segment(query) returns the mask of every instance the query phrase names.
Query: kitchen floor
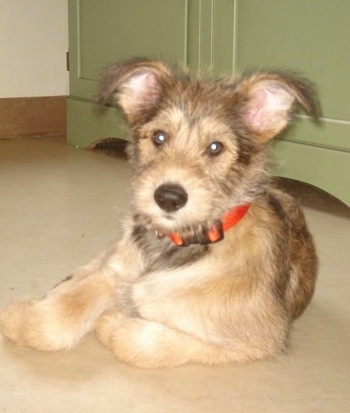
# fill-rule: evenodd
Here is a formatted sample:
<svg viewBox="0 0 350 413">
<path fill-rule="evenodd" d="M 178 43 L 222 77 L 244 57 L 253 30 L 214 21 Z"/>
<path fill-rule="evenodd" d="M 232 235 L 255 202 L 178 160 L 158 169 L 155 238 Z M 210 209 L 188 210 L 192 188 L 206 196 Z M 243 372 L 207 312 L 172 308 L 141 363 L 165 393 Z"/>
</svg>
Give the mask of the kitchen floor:
<svg viewBox="0 0 350 413">
<path fill-rule="evenodd" d="M 330 196 L 304 185 L 296 185 L 288 181 L 286 186 L 302 200 L 311 231 L 314 235 L 320 259 L 319 277 L 316 292 L 312 303 L 301 318 L 295 322 L 290 351 L 274 360 L 257 362 L 244 366 L 229 365 L 216 367 L 188 366 L 170 370 L 145 371 L 129 367 L 119 362 L 91 334 L 72 352 L 42 353 L 18 346 L 0 336 L 0 412 L 47 413 L 102 413 L 106 412 L 141 413 L 233 412 L 248 413 L 344 413 L 350 411 L 350 210 Z M 63 138 L 0 140 L 0 259 L 1 265 L 0 288 L 0 307 L 4 307 L 9 300 L 27 296 L 39 298 L 76 267 L 86 263 L 110 244 L 120 231 L 120 219 L 127 207 L 130 167 L 124 160 L 67 146 Z"/>
</svg>

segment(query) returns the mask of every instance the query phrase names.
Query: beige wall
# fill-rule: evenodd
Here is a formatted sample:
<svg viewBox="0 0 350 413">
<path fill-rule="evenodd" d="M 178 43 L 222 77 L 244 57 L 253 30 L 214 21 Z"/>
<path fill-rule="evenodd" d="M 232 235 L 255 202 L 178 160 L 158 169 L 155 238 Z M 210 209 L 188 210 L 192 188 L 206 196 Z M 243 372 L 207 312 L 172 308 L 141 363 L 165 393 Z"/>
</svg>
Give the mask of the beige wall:
<svg viewBox="0 0 350 413">
<path fill-rule="evenodd" d="M 0 98 L 9 97 L 52 96 L 68 94 L 68 73 L 66 69 L 65 54 L 68 49 L 68 21 L 67 0 L 0 0 Z"/>
</svg>

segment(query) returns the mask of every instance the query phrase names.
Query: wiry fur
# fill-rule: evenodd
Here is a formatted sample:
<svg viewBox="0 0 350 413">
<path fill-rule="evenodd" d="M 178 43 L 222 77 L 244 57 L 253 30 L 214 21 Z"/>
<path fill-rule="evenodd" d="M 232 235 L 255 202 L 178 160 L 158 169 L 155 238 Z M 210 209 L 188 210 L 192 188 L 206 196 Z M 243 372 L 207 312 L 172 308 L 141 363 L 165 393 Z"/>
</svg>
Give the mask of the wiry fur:
<svg viewBox="0 0 350 413">
<path fill-rule="evenodd" d="M 272 356 L 285 350 L 293 320 L 303 312 L 313 294 L 317 263 L 313 242 L 299 207 L 291 197 L 272 187 L 267 171 L 267 142 L 284 129 L 297 105 L 313 116 L 318 115 L 311 88 L 306 82 L 284 73 L 255 73 L 230 79 L 213 80 L 174 70 L 162 62 L 143 59 L 136 59 L 111 66 L 106 72 L 99 99 L 104 104 L 112 95 L 125 114 L 134 142 L 131 152 L 134 170 L 132 208 L 122 239 L 108 252 L 99 257 L 57 286 L 40 301 L 14 301 L 1 313 L 1 326 L 3 334 L 18 343 L 41 350 L 71 349 L 89 331 L 95 329 L 98 338 L 121 360 L 134 366 L 149 368 L 169 367 L 189 363 L 215 364 L 229 362 L 243 362 Z M 223 240 L 214 244 L 206 243 L 207 230 L 217 223 L 228 209 L 244 203 L 252 203 L 249 212 L 238 224 L 226 232 Z M 155 191 L 162 185 L 174 185 L 186 194 L 185 204 L 173 210 L 164 209 L 156 202 Z M 181 234 L 188 246 L 178 248 L 166 235 L 173 232 Z M 159 133 L 163 141 L 157 141 Z"/>
</svg>

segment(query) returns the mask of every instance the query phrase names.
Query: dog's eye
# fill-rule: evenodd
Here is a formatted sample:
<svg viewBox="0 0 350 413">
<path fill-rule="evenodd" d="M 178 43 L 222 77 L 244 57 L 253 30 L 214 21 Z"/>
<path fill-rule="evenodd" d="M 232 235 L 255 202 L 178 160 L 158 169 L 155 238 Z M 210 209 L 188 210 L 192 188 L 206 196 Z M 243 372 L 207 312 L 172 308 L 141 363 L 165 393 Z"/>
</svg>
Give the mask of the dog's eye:
<svg viewBox="0 0 350 413">
<path fill-rule="evenodd" d="M 153 142 L 156 146 L 160 146 L 164 144 L 167 140 L 167 134 L 161 131 L 157 131 L 153 136 Z"/>
<path fill-rule="evenodd" d="M 218 141 L 214 141 L 208 146 L 207 150 L 209 154 L 209 155 L 213 156 L 217 156 L 218 155 L 223 151 L 224 147 L 222 143 Z"/>
</svg>

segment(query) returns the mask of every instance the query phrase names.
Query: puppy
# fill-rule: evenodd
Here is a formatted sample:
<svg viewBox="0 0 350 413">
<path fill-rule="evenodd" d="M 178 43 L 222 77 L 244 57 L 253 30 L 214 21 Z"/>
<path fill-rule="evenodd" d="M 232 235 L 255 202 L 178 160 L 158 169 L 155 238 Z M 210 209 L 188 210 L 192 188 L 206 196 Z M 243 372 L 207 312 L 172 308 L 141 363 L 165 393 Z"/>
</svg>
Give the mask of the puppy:
<svg viewBox="0 0 350 413">
<path fill-rule="evenodd" d="M 290 74 L 275 72 L 264 72 L 214 80 L 172 68 L 159 60 L 133 59 L 107 68 L 98 100 L 105 105 L 112 97 L 124 113 L 133 138 L 131 156 L 134 172 L 132 201 L 123 236 L 109 251 L 78 270 L 48 293 L 41 301 L 23 300 L 10 303 L 1 314 L 1 328 L 4 335 L 19 344 L 41 350 L 72 349 L 90 330 L 95 330 L 98 339 L 122 361 L 141 368 L 163 368 L 191 363 L 214 364 L 232 362 L 240 363 L 273 356 L 286 350 L 293 320 L 302 314 L 313 294 L 317 269 L 317 259 L 312 238 L 308 231 L 303 215 L 295 200 L 272 185 L 268 173 L 268 142 L 286 127 L 297 106 L 301 106 L 310 116 L 317 117 L 317 106 L 309 83 Z"/>
</svg>

